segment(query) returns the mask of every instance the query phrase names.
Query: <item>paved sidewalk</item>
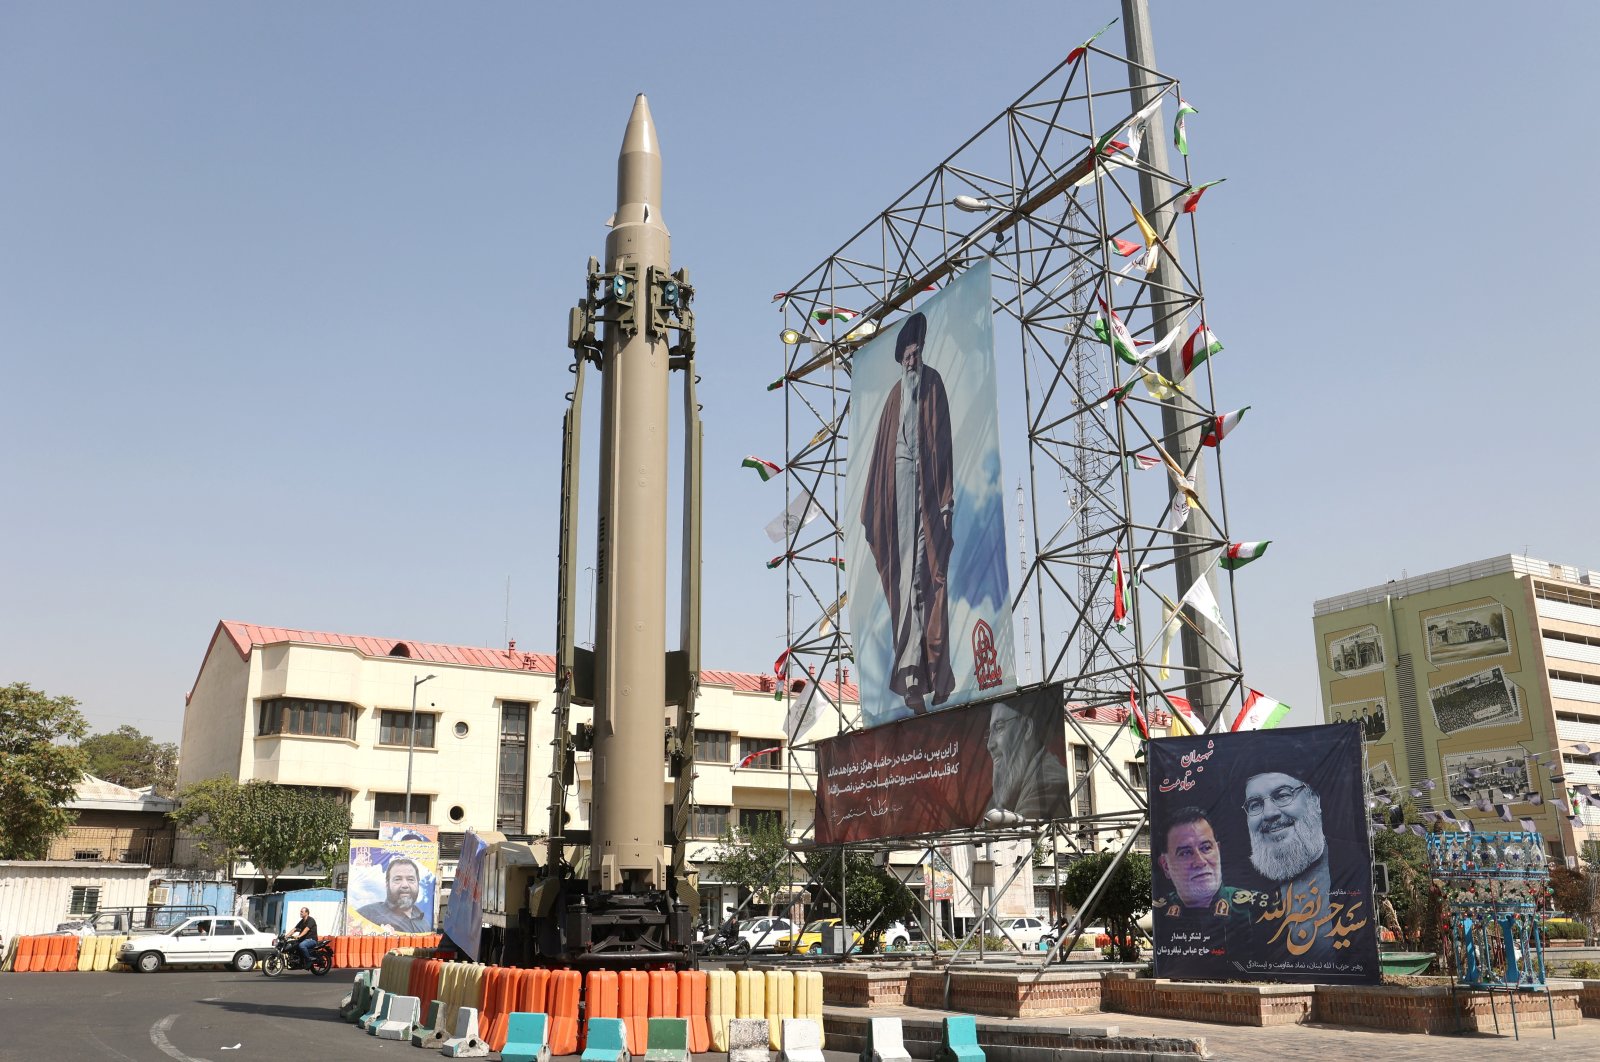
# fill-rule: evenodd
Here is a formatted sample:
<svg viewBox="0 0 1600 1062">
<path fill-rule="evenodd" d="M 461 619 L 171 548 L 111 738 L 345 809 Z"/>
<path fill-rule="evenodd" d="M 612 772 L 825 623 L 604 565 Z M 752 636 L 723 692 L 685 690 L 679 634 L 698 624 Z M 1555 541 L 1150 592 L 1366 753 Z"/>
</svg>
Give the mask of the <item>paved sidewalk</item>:
<svg viewBox="0 0 1600 1062">
<path fill-rule="evenodd" d="M 980 1015 L 980 1025 L 1015 1024 L 1028 1027 L 1117 1026 L 1122 1036 L 1203 1038 L 1208 1058 L 1225 1062 L 1301 1062 L 1320 1059 L 1329 1062 L 1432 1062 L 1488 1051 L 1496 1058 L 1585 1059 L 1600 1060 L 1600 1020 L 1587 1019 L 1577 1026 L 1559 1027 L 1553 1040 L 1549 1023 L 1522 1022 L 1520 1042 L 1512 1038 L 1509 1017 L 1502 1008 L 1502 1035 L 1427 1036 L 1312 1024 L 1264 1028 L 1191 1022 L 1100 1012 L 1065 1017 L 1008 1019 Z M 859 1017 L 898 1016 L 907 1019 L 936 1020 L 949 1013 L 918 1007 L 833 1008 L 828 1011 Z"/>
</svg>

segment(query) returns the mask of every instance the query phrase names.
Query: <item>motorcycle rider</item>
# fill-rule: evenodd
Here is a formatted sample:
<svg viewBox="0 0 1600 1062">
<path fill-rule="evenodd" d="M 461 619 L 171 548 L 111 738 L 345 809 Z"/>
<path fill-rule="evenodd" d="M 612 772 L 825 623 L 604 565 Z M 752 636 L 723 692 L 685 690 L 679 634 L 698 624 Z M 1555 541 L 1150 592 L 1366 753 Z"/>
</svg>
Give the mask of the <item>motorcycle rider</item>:
<svg viewBox="0 0 1600 1062">
<path fill-rule="evenodd" d="M 295 941 L 305 967 L 309 969 L 312 962 L 311 951 L 318 938 L 317 925 L 307 906 L 300 909 L 300 920 L 294 927 L 289 939 Z"/>
</svg>

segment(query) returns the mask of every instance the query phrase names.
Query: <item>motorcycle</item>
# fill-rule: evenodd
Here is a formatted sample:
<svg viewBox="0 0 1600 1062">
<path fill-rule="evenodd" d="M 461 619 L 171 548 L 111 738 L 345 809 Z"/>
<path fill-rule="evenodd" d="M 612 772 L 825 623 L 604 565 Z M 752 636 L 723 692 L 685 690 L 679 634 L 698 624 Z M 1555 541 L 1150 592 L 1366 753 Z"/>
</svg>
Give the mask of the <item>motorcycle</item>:
<svg viewBox="0 0 1600 1062">
<path fill-rule="evenodd" d="M 702 955 L 744 954 L 748 952 L 750 946 L 732 929 L 724 925 L 714 933 L 695 942 L 693 946 L 696 953 Z"/>
<path fill-rule="evenodd" d="M 325 976 L 333 967 L 333 941 L 329 938 L 320 938 L 312 945 L 309 967 L 303 957 L 299 947 L 299 941 L 280 935 L 273 940 L 273 951 L 261 963 L 262 973 L 269 978 L 288 970 L 308 969 L 313 976 Z"/>
</svg>

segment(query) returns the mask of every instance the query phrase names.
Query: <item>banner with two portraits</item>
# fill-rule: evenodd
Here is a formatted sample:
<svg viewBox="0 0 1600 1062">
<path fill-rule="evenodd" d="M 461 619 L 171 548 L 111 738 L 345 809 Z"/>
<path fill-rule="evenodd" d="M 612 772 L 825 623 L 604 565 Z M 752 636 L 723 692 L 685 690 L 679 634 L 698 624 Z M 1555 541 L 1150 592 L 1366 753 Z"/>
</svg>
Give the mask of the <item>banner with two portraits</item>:
<svg viewBox="0 0 1600 1062">
<path fill-rule="evenodd" d="M 1155 976 L 1163 978 L 1327 983 L 1376 983 L 1379 979 L 1377 898 L 1373 896 L 1372 859 L 1364 802 L 1361 723 L 1347 722 L 1320 726 L 1156 739 L 1148 742 Z"/>
</svg>

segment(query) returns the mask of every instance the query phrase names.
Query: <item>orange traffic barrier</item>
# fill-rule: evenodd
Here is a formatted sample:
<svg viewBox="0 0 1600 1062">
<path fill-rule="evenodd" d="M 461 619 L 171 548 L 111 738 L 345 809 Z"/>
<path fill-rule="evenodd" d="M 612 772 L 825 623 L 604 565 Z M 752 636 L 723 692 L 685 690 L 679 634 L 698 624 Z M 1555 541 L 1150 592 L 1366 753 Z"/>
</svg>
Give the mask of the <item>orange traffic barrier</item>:
<svg viewBox="0 0 1600 1062">
<path fill-rule="evenodd" d="M 551 973 L 548 986 L 550 1023 L 549 1042 L 552 1055 L 561 1056 L 576 1054 L 578 1050 L 578 1009 L 583 976 L 577 970 L 559 970 Z"/>
<path fill-rule="evenodd" d="M 619 984 L 617 971 L 596 970 L 587 972 L 583 996 L 585 1020 L 579 1031 L 579 1050 L 587 1049 L 587 1021 L 597 1017 L 610 1018 L 619 1017 Z"/>
<path fill-rule="evenodd" d="M 30 972 L 33 968 L 36 937 L 31 936 L 23 936 L 17 938 L 14 943 L 18 953 L 14 965 L 14 970 L 18 972 Z"/>
<path fill-rule="evenodd" d="M 547 993 L 550 971 L 540 968 L 534 968 L 525 971 L 519 990 L 516 1011 L 524 1013 L 547 1013 Z"/>
<path fill-rule="evenodd" d="M 52 969 L 57 972 L 64 972 L 76 969 L 78 954 L 78 947 L 80 939 L 74 935 L 65 935 L 56 937 L 55 962 Z"/>
<path fill-rule="evenodd" d="M 641 1056 L 646 1053 L 648 1038 L 649 997 L 649 974 L 645 971 L 619 971 L 618 1016 L 623 1020 L 627 1033 L 627 1043 L 631 1054 Z"/>
<path fill-rule="evenodd" d="M 483 970 L 482 997 L 478 1009 L 479 1036 L 486 1042 L 492 1043 L 493 1026 L 498 1015 L 498 1006 L 504 974 L 509 971 L 504 968 L 496 966 L 486 966 Z"/>
<path fill-rule="evenodd" d="M 381 963 L 382 953 L 380 949 L 381 939 L 376 936 L 367 936 L 362 939 L 363 943 L 362 966 L 367 967 L 378 967 Z"/>
<path fill-rule="evenodd" d="M 648 973 L 648 1017 L 677 1017 L 678 982 L 676 970 L 655 970 Z"/>
<path fill-rule="evenodd" d="M 676 974 L 677 982 L 677 997 L 676 1016 L 688 1019 L 689 1038 L 688 1047 L 692 1054 L 710 1051 L 710 1037 L 707 1004 L 707 973 L 702 971 L 683 971 Z"/>
<path fill-rule="evenodd" d="M 347 938 L 343 936 L 336 936 L 332 938 L 333 948 L 333 968 L 338 969 L 347 969 Z"/>
</svg>

